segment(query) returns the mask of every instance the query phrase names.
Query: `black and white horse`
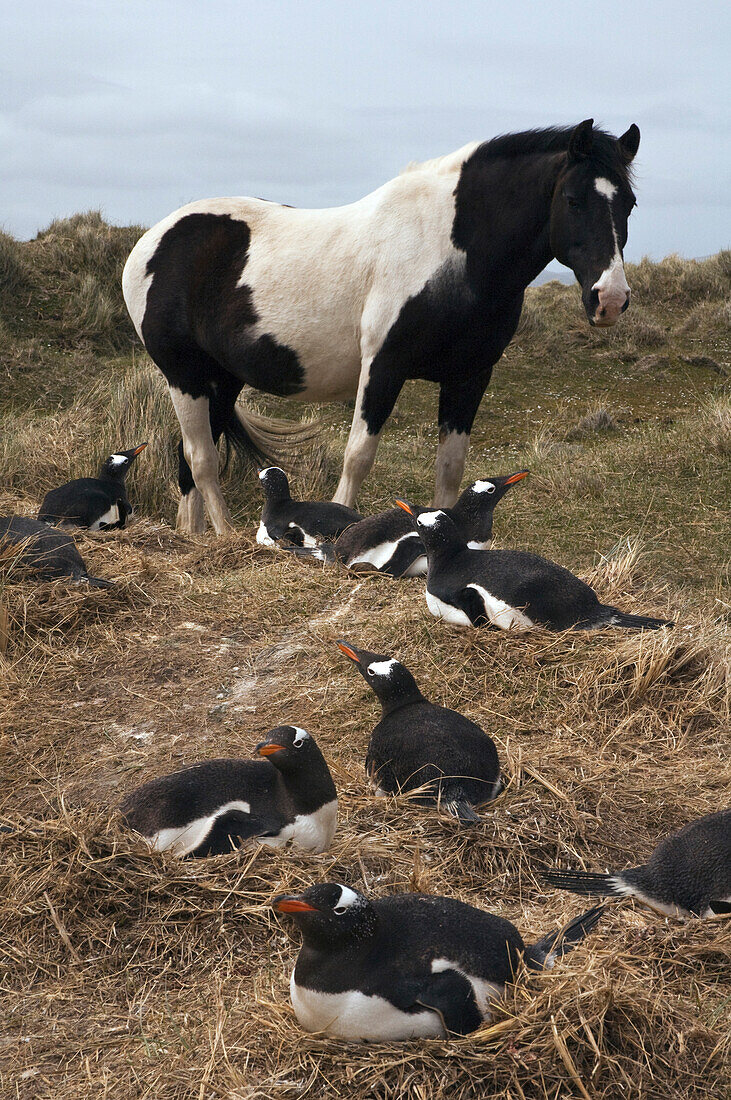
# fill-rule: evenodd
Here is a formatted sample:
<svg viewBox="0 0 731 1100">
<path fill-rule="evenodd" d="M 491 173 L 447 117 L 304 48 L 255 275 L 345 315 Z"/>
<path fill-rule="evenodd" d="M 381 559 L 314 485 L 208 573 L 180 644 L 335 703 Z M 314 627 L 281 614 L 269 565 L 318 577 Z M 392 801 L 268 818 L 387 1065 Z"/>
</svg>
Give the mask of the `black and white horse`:
<svg viewBox="0 0 731 1100">
<path fill-rule="evenodd" d="M 525 289 L 553 257 L 574 270 L 590 325 L 612 326 L 630 303 L 623 262 L 628 216 L 635 203 L 629 169 L 641 139 L 634 124 L 618 140 L 585 121 L 573 128 L 530 131 L 467 145 L 452 154 L 412 166 L 365 198 L 337 209 L 300 210 L 253 198 L 222 198 L 198 201 L 181 208 L 147 232 L 132 250 L 123 274 L 124 298 L 140 338 L 167 380 L 181 430 L 179 527 L 192 533 L 204 530 L 203 503 L 218 534 L 230 527 L 230 517 L 219 487 L 216 443 L 222 432 L 238 446 L 256 451 L 256 422 L 234 404 L 243 386 L 311 402 L 357 399 L 336 500 L 351 507 L 374 458 L 381 433 L 406 379 L 425 379 L 439 384 L 439 436 L 434 504 L 448 507 L 456 499 L 475 416 L 493 368 L 517 328 Z"/>
</svg>

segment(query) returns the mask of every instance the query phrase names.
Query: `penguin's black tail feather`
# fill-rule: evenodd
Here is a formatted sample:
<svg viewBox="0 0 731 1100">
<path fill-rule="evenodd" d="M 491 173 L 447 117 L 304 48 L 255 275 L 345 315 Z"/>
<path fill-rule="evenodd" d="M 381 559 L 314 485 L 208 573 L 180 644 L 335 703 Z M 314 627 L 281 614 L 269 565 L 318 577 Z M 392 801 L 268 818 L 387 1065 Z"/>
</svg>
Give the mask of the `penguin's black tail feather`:
<svg viewBox="0 0 731 1100">
<path fill-rule="evenodd" d="M 607 607 L 606 610 L 610 613 L 605 625 L 616 626 L 627 629 L 648 629 L 653 630 L 665 627 L 674 627 L 676 622 L 647 616 L 642 616 L 625 613 L 613 607 Z"/>
<path fill-rule="evenodd" d="M 464 789 L 459 784 L 441 785 L 440 797 L 441 807 L 460 821 L 461 825 L 472 825 L 479 824 L 482 819 L 475 810 L 473 805 L 466 796 Z"/>
<path fill-rule="evenodd" d="M 110 588 L 114 586 L 114 582 L 100 578 L 94 577 L 86 574 L 78 578 L 87 583 L 88 583 L 90 587 L 101 588 Z"/>
<path fill-rule="evenodd" d="M 540 873 L 541 881 L 550 886 L 587 896 L 619 896 L 621 893 L 615 881 L 616 875 L 580 871 L 562 870 L 553 870 Z"/>
<path fill-rule="evenodd" d="M 326 564 L 334 563 L 337 559 L 335 554 L 333 542 L 324 542 L 313 547 L 307 547 L 281 542 L 280 548 L 294 554 L 298 557 L 317 561 Z"/>
<path fill-rule="evenodd" d="M 548 934 L 526 949 L 526 964 L 533 969 L 550 969 L 557 958 L 569 952 L 594 928 L 605 911 L 606 904 L 599 904 L 577 917 L 562 929 Z"/>
</svg>

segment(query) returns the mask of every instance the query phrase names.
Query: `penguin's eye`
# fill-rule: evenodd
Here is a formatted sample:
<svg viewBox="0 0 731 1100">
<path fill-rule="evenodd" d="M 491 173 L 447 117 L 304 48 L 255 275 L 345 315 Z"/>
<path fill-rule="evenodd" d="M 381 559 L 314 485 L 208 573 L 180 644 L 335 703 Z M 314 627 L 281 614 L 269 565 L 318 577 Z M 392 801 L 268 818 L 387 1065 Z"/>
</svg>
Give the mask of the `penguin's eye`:
<svg viewBox="0 0 731 1100">
<path fill-rule="evenodd" d="M 487 488 L 488 495 L 489 494 L 491 494 L 495 492 L 495 487 L 493 484 L 489 484 Z"/>
<path fill-rule="evenodd" d="M 333 909 L 333 912 L 337 915 L 342 915 L 347 912 L 348 906 L 338 906 Z"/>
<path fill-rule="evenodd" d="M 294 740 L 293 743 L 293 747 L 297 749 L 298 749 L 302 748 L 305 742 L 304 738 L 299 740 Z"/>
</svg>

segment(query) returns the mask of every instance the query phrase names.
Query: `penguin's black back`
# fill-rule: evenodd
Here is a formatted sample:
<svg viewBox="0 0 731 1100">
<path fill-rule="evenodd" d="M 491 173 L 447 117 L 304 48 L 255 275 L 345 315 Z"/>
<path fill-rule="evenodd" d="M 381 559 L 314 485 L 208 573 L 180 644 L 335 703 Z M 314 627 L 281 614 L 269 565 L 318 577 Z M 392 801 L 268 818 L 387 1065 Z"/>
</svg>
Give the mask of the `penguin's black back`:
<svg viewBox="0 0 731 1100">
<path fill-rule="evenodd" d="M 114 528 L 123 527 L 132 509 L 127 498 L 123 479 L 81 478 L 67 483 L 46 493 L 37 518 L 48 523 L 67 523 L 90 528 L 111 510 L 116 505 L 118 509 L 118 519 L 106 523 L 105 527 Z"/>
<path fill-rule="evenodd" d="M 635 883 L 646 893 L 666 904 L 674 904 L 691 913 L 702 915 L 717 902 L 731 902 L 731 809 L 704 816 L 688 824 L 659 843 L 644 866 L 623 872 L 622 877 L 631 884 Z"/>
<path fill-rule="evenodd" d="M 84 561 L 70 536 L 51 527 L 46 523 L 26 517 L 0 517 L 0 541 L 5 539 L 15 544 L 24 544 L 20 557 L 22 564 L 30 569 L 41 579 L 53 579 L 61 577 L 70 577 L 75 580 L 84 580 L 97 587 L 108 587 L 110 582 L 88 576 Z"/>
<path fill-rule="evenodd" d="M 496 748 L 490 737 L 474 722 L 453 710 L 422 700 L 402 707 L 385 715 L 372 732 L 366 759 L 366 770 L 376 778 L 379 786 L 391 793 L 412 790 L 427 783 L 434 784 L 433 793 L 424 797 L 424 802 L 434 802 L 439 795 L 447 802 L 458 796 L 474 805 L 480 805 L 494 797 L 500 774 L 500 767 Z"/>
<path fill-rule="evenodd" d="M 449 559 L 430 560 L 427 581 L 428 591 L 445 602 L 462 606 L 472 619 L 472 609 L 479 616 L 481 606 L 479 593 L 469 586 L 478 585 L 495 598 L 514 608 L 523 609 L 532 622 L 560 631 L 596 619 L 601 605 L 592 588 L 562 566 L 529 552 L 513 550 L 469 550 L 465 547 Z"/>
<path fill-rule="evenodd" d="M 409 982 L 433 975 L 431 964 L 435 959 L 446 959 L 470 975 L 499 985 L 509 981 L 516 971 L 525 946 L 518 930 L 508 921 L 452 898 L 418 894 L 402 894 L 370 901 L 377 919 L 373 933 L 363 940 L 355 939 L 341 950 L 321 949 L 304 942 L 295 970 L 296 982 L 327 993 L 353 989 L 383 997 L 399 1007 L 413 995 Z"/>
<path fill-rule="evenodd" d="M 150 836 L 160 829 L 183 826 L 194 820 L 211 815 L 222 805 L 242 798 L 244 794 L 253 809 L 271 806 L 275 801 L 283 805 L 286 798 L 281 774 L 266 760 L 227 758 L 220 758 L 192 765 L 177 772 L 152 779 L 128 795 L 119 807 L 128 825 L 144 836 Z"/>
<path fill-rule="evenodd" d="M 312 539 L 322 538 L 327 539 L 337 538 L 347 527 L 362 520 L 362 516 L 355 511 L 342 505 L 328 502 L 289 501 L 276 504 L 263 511 L 262 518 L 271 536 L 277 538 L 285 538 L 297 545 L 302 545 L 306 534 Z"/>
</svg>

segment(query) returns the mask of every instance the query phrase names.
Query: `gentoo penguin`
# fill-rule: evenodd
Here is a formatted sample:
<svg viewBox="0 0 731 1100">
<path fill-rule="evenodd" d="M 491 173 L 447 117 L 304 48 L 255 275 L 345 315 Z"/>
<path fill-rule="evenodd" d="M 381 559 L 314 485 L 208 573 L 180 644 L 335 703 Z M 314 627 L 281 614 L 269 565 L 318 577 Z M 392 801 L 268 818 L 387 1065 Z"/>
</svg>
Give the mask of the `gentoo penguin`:
<svg viewBox="0 0 731 1100">
<path fill-rule="evenodd" d="M 569 628 L 596 629 L 610 626 L 651 629 L 674 625 L 672 621 L 624 613 L 611 606 L 601 604 L 590 586 L 559 565 L 530 552 L 507 550 L 472 550 L 467 547 L 449 516 L 442 510 L 419 509 L 399 500 L 398 505 L 410 514 L 426 548 L 428 559 L 426 602 L 433 615 L 455 625 L 493 626 L 501 629 L 525 631 L 541 626 L 558 632 Z"/>
<path fill-rule="evenodd" d="M 417 800 L 424 805 L 440 804 L 464 825 L 481 821 L 473 808 L 494 799 L 501 789 L 500 767 L 496 748 L 491 738 L 475 723 L 455 711 L 429 702 L 421 693 L 410 671 L 395 659 L 355 648 L 349 643 L 338 641 L 337 646 L 356 666 L 381 703 L 383 713 L 371 736 L 366 758 L 366 771 L 378 794 L 399 793 L 428 785 L 428 792 Z"/>
<path fill-rule="evenodd" d="M 413 577 L 426 575 L 427 559 L 424 547 L 408 516 L 399 508 L 394 508 L 363 519 L 347 528 L 334 543 L 325 542 L 315 547 L 292 548 L 298 556 L 308 556 L 324 562 L 338 561 L 353 571 L 376 570 L 394 577 Z M 462 537 L 470 549 L 486 549 L 492 537 L 493 510 L 511 486 L 526 477 L 529 471 L 525 470 L 509 476 L 484 478 L 474 482 L 465 489 L 453 507 L 444 510 L 453 520 Z"/>
<path fill-rule="evenodd" d="M 571 950 L 598 921 L 604 906 L 596 906 L 569 924 L 563 931 L 551 932 L 533 945 L 525 945 L 517 929 L 508 921 L 452 898 L 417 894 L 403 894 L 371 900 L 346 885 L 328 883 L 312 886 L 299 895 L 282 895 L 272 901 L 275 912 L 291 914 L 302 932 L 303 944 L 290 983 L 292 1003 L 301 1027 L 352 1040 L 390 1041 L 417 1038 L 443 1038 L 449 1033 L 468 1034 L 490 1019 L 492 1001 L 502 996 L 506 984 L 514 979 L 521 957 L 534 970 L 552 967 L 555 958 Z"/>
<path fill-rule="evenodd" d="M 577 894 L 622 897 L 632 897 L 665 914 L 678 917 L 696 916 L 707 917 L 717 913 L 731 913 L 731 809 L 708 815 L 688 824 L 659 843 L 645 864 L 619 872 L 600 874 L 581 871 L 548 871 L 540 876 L 548 884 Z"/>
<path fill-rule="evenodd" d="M 34 573 L 41 579 L 71 578 L 75 581 L 83 581 L 94 587 L 104 588 L 111 587 L 113 582 L 88 575 L 84 562 L 71 537 L 51 527 L 47 524 L 27 517 L 0 517 L 0 544 L 5 540 L 20 547 L 17 560 L 21 565 Z"/>
<path fill-rule="evenodd" d="M 37 519 L 50 523 L 59 524 L 72 524 L 87 528 L 91 531 L 106 530 L 124 527 L 133 510 L 126 493 L 125 478 L 134 459 L 148 444 L 144 443 L 135 448 L 110 455 L 102 465 L 98 477 L 76 479 L 48 492 L 44 499 Z"/>
<path fill-rule="evenodd" d="M 146 838 L 154 850 L 171 850 L 178 855 L 208 856 L 231 851 L 240 841 L 249 839 L 279 847 L 291 840 L 295 847 L 318 853 L 330 846 L 337 825 L 337 795 L 329 769 L 312 735 L 297 726 L 285 725 L 274 728 L 256 748 L 259 759 L 214 759 L 150 781 L 128 795 L 120 807 L 127 825 Z"/>
<path fill-rule="evenodd" d="M 315 546 L 319 538 L 332 539 L 340 535 L 347 527 L 363 518 L 359 513 L 342 505 L 330 502 L 294 501 L 291 496 L 287 476 L 280 467 L 269 467 L 259 471 L 259 476 L 265 496 L 265 501 L 256 540 L 261 545 L 271 546 L 281 538 L 300 546 Z"/>
</svg>

